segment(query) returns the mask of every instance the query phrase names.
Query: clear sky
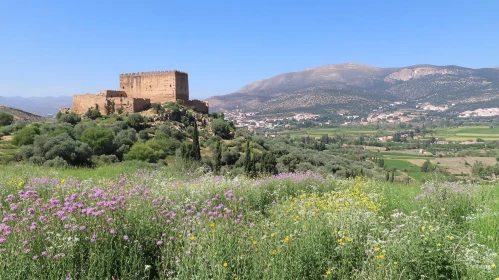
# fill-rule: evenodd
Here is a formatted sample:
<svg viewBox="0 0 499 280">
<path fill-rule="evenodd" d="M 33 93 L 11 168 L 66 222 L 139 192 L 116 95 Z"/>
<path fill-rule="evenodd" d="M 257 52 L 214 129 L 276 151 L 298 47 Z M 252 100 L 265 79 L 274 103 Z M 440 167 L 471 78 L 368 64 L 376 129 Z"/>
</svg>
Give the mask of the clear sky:
<svg viewBox="0 0 499 280">
<path fill-rule="evenodd" d="M 60 0 L 0 0 L 0 96 L 55 96 L 82 93 L 97 93 L 102 89 L 117 89 L 119 85 L 118 73 L 177 69 L 188 72 L 191 97 L 203 99 L 209 96 L 232 93 L 246 84 L 280 74 L 328 64 L 354 62 L 383 67 L 396 67 L 416 64 L 457 65 L 475 68 L 499 66 L 499 0 L 466 1 L 420 0 L 313 1 L 237 0 L 162 0 L 158 1 Z"/>
</svg>

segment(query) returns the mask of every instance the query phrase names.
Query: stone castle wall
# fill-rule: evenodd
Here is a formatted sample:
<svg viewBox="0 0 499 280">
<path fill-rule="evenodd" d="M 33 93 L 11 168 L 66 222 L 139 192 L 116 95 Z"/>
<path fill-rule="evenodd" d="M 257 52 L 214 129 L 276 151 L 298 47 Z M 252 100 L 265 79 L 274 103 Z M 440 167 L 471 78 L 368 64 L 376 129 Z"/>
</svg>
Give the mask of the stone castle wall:
<svg viewBox="0 0 499 280">
<path fill-rule="evenodd" d="M 107 90 L 101 90 L 99 94 L 100 96 L 111 97 L 127 97 L 127 95 L 125 91 Z"/>
<path fill-rule="evenodd" d="M 121 111 L 126 113 L 130 113 L 139 112 L 150 108 L 150 100 L 142 98 L 122 97 L 108 97 L 100 95 L 86 94 L 82 95 L 73 95 L 73 111 L 78 114 L 83 114 L 87 112 L 89 108 L 98 109 L 100 113 L 104 115 L 107 114 L 106 108 L 107 100 L 114 102 L 114 108 L 115 112 Z"/>
<path fill-rule="evenodd" d="M 197 100 L 189 100 L 183 104 L 187 105 L 185 106 L 193 107 L 195 111 L 202 113 L 208 114 L 209 112 L 209 106 L 208 102 Z"/>
<path fill-rule="evenodd" d="M 127 96 L 138 98 L 149 98 L 153 102 L 163 103 L 164 102 L 174 102 L 178 99 L 185 101 L 189 101 L 188 73 L 177 71 L 159 71 L 157 72 L 148 72 L 124 74 L 120 74 L 120 90 L 126 92 Z"/>
</svg>

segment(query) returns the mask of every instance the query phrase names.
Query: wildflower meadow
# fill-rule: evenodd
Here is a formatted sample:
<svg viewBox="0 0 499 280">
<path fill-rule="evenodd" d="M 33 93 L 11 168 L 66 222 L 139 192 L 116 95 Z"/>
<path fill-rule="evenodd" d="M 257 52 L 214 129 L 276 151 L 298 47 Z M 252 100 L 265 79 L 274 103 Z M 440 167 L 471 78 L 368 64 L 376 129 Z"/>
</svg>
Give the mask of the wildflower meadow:
<svg viewBox="0 0 499 280">
<path fill-rule="evenodd" d="M 359 178 L 343 180 L 310 172 L 282 174 L 266 178 L 221 177 L 185 172 L 175 172 L 167 168 L 128 170 L 118 175 L 98 176 L 90 170 L 86 176 L 70 175 L 68 171 L 21 166 L 22 172 L 13 172 L 13 168 L 0 172 L 0 279 L 495 279 L 499 276 L 498 259 L 499 242 L 497 237 L 499 205 L 498 185 L 431 181 L 418 185 L 400 185 Z"/>
</svg>

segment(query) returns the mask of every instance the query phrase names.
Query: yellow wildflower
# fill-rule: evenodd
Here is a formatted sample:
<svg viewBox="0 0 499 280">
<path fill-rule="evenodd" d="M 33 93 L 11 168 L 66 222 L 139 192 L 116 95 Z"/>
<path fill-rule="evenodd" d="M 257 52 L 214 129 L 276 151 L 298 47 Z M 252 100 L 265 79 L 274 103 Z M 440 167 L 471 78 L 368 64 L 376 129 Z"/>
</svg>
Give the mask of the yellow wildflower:
<svg viewBox="0 0 499 280">
<path fill-rule="evenodd" d="M 192 235 L 190 238 L 191 241 L 194 241 L 195 239 L 194 235 L 193 237 Z"/>
<path fill-rule="evenodd" d="M 286 236 L 284 240 L 285 243 L 289 241 L 289 236 Z"/>
<path fill-rule="evenodd" d="M 275 254 L 276 252 L 275 248 L 274 250 L 271 251 L 271 254 Z"/>
<path fill-rule="evenodd" d="M 329 271 L 328 269 L 326 272 L 327 275 L 330 275 L 331 273 L 330 269 Z"/>
<path fill-rule="evenodd" d="M 223 266 L 226 267 L 228 266 L 227 262 L 224 262 Z"/>
<path fill-rule="evenodd" d="M 442 245 L 439 243 L 436 244 L 437 248 L 438 247 Z"/>
<path fill-rule="evenodd" d="M 258 243 L 255 241 L 253 241 L 253 245 L 256 245 Z"/>
<path fill-rule="evenodd" d="M 448 237 L 451 241 L 452 240 L 454 239 L 454 235 L 453 237 L 452 235 Z"/>
<path fill-rule="evenodd" d="M 216 224 L 212 222 L 210 225 L 210 227 L 214 227 L 215 225 Z"/>
<path fill-rule="evenodd" d="M 381 249 L 378 247 L 376 247 L 375 250 L 377 252 Z"/>
<path fill-rule="evenodd" d="M 393 264 L 396 265 L 399 263 L 396 261 L 394 261 Z"/>
<path fill-rule="evenodd" d="M 276 235 L 273 233 L 269 235 L 271 236 L 270 237 L 272 238 Z"/>
</svg>

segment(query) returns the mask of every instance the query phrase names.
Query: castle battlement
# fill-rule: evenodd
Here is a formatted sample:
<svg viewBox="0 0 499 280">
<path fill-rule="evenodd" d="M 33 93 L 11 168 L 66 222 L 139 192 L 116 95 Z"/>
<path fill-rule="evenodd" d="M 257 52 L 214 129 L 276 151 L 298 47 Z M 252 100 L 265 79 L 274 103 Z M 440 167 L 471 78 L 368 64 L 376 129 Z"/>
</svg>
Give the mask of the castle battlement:
<svg viewBox="0 0 499 280">
<path fill-rule="evenodd" d="M 188 75 L 188 73 L 183 71 L 175 70 L 167 70 L 163 71 L 152 71 L 144 72 L 128 73 L 124 73 L 120 74 L 120 77 L 125 76 L 134 76 L 132 77 L 139 76 L 155 76 L 170 75 L 176 73 Z"/>
</svg>

